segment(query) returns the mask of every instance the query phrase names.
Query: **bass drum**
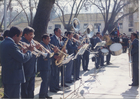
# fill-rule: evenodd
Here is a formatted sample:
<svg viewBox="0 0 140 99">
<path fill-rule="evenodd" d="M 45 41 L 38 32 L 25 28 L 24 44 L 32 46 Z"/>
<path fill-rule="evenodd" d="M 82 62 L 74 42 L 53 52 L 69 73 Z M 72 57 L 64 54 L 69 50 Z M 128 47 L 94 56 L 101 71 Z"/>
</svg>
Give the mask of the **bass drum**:
<svg viewBox="0 0 140 99">
<path fill-rule="evenodd" d="M 122 52 L 122 45 L 119 43 L 116 43 L 112 44 L 109 48 L 111 52 L 112 55 L 116 56 L 121 54 Z"/>
<path fill-rule="evenodd" d="M 109 51 L 108 49 L 104 48 L 102 49 L 101 50 L 103 56 L 104 56 L 108 55 Z"/>
</svg>

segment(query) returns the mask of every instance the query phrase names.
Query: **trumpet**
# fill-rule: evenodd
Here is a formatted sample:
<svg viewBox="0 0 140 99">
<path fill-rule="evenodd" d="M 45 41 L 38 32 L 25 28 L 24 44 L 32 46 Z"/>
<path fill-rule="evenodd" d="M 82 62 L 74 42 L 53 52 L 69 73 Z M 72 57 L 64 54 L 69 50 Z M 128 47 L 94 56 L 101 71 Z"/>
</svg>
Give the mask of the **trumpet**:
<svg viewBox="0 0 140 99">
<path fill-rule="evenodd" d="M 45 51 L 50 54 L 50 59 L 54 54 L 54 52 L 51 52 L 38 42 L 39 41 L 33 40 L 35 44 L 40 44 L 40 46 L 43 50 L 45 54 Z"/>
<path fill-rule="evenodd" d="M 30 45 L 24 42 L 20 41 L 19 41 L 18 45 L 23 48 L 26 49 L 25 46 L 27 47 L 31 46 Z M 39 53 L 35 50 L 31 52 L 33 53 L 31 54 L 33 54 L 37 57 L 39 57 Z"/>
</svg>

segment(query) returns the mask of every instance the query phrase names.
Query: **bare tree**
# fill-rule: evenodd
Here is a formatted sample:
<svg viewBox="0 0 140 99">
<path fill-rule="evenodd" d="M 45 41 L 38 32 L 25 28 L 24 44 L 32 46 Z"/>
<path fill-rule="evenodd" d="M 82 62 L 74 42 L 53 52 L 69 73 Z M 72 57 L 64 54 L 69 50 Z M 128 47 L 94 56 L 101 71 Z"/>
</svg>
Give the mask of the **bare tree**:
<svg viewBox="0 0 140 99">
<path fill-rule="evenodd" d="M 54 4 L 60 9 L 61 15 L 58 14 L 58 16 L 63 25 L 66 30 L 71 30 L 71 23 L 72 19 L 77 17 L 79 14 L 82 8 L 84 3 L 86 0 L 74 0 L 70 1 L 66 1 L 68 2 L 64 5 L 60 5 L 59 2 L 59 1 Z M 68 3 L 71 8 L 70 17 L 69 16 L 69 20 L 66 24 L 65 17 L 65 12 L 66 10 L 65 9 Z"/>
<path fill-rule="evenodd" d="M 39 0 L 38 6 L 35 17 L 34 16 L 33 27 L 35 30 L 35 39 L 39 41 L 41 41 L 41 35 L 45 33 L 46 33 L 49 20 L 50 20 L 50 16 L 51 10 L 55 2 L 55 0 Z"/>
<path fill-rule="evenodd" d="M 133 11 L 125 13 L 123 12 L 124 8 L 134 3 L 135 2 L 133 1 L 138 2 L 138 0 L 90 0 L 91 3 L 97 7 L 100 11 L 102 15 L 104 20 L 105 26 L 102 32 L 103 34 L 107 31 L 109 31 L 109 34 L 113 29 L 116 25 L 117 25 L 118 21 L 125 17 L 134 13 L 137 11 L 138 11 L 138 6 L 135 7 Z M 117 15 L 121 14 L 120 13 L 121 12 L 122 12 L 120 17 L 117 18 Z"/>
</svg>

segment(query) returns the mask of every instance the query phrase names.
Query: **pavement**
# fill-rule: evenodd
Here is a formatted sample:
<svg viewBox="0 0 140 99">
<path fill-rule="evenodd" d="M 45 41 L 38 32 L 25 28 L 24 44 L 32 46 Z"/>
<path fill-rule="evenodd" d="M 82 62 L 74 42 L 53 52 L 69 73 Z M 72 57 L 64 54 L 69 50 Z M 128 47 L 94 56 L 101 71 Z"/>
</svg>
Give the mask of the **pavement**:
<svg viewBox="0 0 140 99">
<path fill-rule="evenodd" d="M 92 98 L 100 99 L 107 98 L 123 98 L 127 99 L 129 98 L 134 99 L 139 98 L 139 87 L 137 86 L 130 86 L 128 85 L 132 83 L 131 71 L 131 67 L 128 58 L 128 54 L 126 53 L 122 53 L 121 55 L 115 56 L 111 56 L 111 61 L 109 62 L 113 63 L 111 65 L 107 65 L 104 67 L 99 69 L 95 69 L 95 62 L 92 62 L 91 58 L 89 62 L 89 67 L 90 71 L 83 72 L 82 67 L 81 65 L 80 74 L 80 78 L 83 78 L 71 84 L 66 84 L 70 86 L 69 88 L 63 88 L 62 86 L 61 91 L 60 91 L 56 93 L 48 92 L 49 96 L 53 97 L 53 99 L 72 98 L 80 98 L 78 99 L 87 98 L 87 99 Z M 40 87 L 41 86 L 39 86 L 35 88 L 35 99 L 38 99 L 38 95 Z M 93 56 L 91 53 L 90 58 Z"/>
</svg>

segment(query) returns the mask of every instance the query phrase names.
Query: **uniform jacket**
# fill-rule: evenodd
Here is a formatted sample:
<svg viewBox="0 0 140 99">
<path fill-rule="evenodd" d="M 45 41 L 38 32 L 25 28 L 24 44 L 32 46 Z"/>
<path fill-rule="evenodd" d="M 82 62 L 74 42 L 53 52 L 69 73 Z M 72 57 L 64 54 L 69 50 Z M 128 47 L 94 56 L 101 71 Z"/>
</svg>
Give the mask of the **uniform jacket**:
<svg viewBox="0 0 140 99">
<path fill-rule="evenodd" d="M 32 56 L 31 52 L 29 51 L 28 51 L 24 54 L 20 51 L 17 45 L 12 39 L 13 38 L 9 39 L 11 38 L 5 38 L 5 40 L 1 43 L 0 48 L 0 54 L 2 69 L 2 82 L 5 84 L 16 84 L 25 82 L 23 67 L 23 63 L 28 61 Z"/>
</svg>

